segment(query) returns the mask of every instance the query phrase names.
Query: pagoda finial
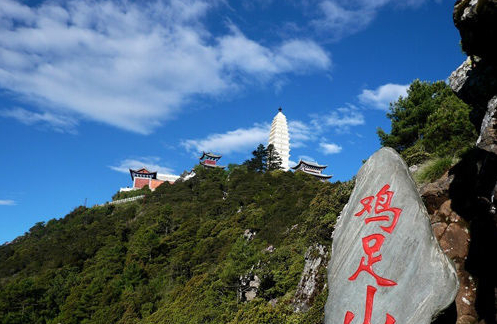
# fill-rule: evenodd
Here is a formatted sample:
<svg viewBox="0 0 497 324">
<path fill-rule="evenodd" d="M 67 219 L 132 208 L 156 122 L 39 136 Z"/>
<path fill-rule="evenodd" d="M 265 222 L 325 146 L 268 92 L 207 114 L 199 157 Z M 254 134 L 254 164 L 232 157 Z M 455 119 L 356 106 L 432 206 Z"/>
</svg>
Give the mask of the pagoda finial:
<svg viewBox="0 0 497 324">
<path fill-rule="evenodd" d="M 282 108 L 280 106 L 278 109 L 279 112 L 282 112 Z"/>
</svg>

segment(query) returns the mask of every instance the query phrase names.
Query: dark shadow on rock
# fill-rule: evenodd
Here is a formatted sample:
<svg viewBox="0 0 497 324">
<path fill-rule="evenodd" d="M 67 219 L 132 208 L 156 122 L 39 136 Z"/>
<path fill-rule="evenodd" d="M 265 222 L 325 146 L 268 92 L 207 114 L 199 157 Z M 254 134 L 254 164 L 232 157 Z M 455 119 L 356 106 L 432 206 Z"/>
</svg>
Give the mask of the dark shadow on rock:
<svg viewBox="0 0 497 324">
<path fill-rule="evenodd" d="M 456 323 L 457 317 L 456 303 L 454 301 L 449 307 L 444 310 L 443 311 L 432 323 L 433 324 L 452 324 Z"/>
<path fill-rule="evenodd" d="M 452 201 L 451 208 L 458 214 L 470 223 L 470 233 L 471 241 L 466 265 L 466 269 L 477 282 L 476 309 L 480 320 L 485 320 L 485 324 L 497 324 L 496 315 L 497 268 L 495 264 L 497 259 L 497 230 L 495 214 L 491 214 L 492 198 L 495 193 L 497 178 L 497 155 L 475 148 L 466 154 L 458 164 L 452 168 L 450 172 L 454 177 L 449 189 L 449 196 Z"/>
<path fill-rule="evenodd" d="M 478 62 L 474 62 L 472 68 L 467 71 L 467 78 L 460 90 L 456 92 L 458 96 L 473 107 L 472 111 L 470 113 L 470 119 L 479 133 L 482 121 L 487 110 L 488 101 L 497 93 L 497 69 L 494 62 L 490 62 L 481 58 Z"/>
</svg>

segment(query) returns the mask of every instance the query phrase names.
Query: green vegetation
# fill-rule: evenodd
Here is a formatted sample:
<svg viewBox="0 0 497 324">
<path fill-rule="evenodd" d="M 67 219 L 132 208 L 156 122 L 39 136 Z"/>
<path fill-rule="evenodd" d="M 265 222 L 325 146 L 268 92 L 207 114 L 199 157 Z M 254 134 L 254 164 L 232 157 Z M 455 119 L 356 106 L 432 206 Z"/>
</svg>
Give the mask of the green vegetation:
<svg viewBox="0 0 497 324">
<path fill-rule="evenodd" d="M 397 101 L 390 104 L 390 111 L 387 115 L 391 122 L 391 131 L 389 135 L 380 128 L 377 132 L 382 145 L 392 147 L 400 153 L 409 165 L 419 165 L 427 161 L 431 161 L 425 169 L 426 173 L 418 178 L 424 181 L 431 179 L 436 175 L 449 169 L 453 158 L 457 158 L 474 146 L 477 136 L 475 129 L 469 118 L 470 107 L 456 97 L 448 85 L 443 80 L 431 83 L 415 80 L 410 86 L 405 97 L 400 97 Z"/>
<path fill-rule="evenodd" d="M 62 219 L 35 224 L 28 233 L 0 247 L 0 324 L 31 323 L 35 324 L 144 323 L 321 323 L 327 293 L 326 288 L 316 297 L 309 312 L 293 313 L 292 300 L 304 266 L 304 253 L 314 243 L 330 245 L 332 231 L 338 215 L 351 193 L 353 183 L 323 183 L 303 173 L 295 174 L 279 170 L 265 173 L 247 170 L 246 166 L 231 165 L 228 171 L 196 168 L 197 175 L 192 179 L 172 185 L 165 183 L 138 202 L 90 208 L 79 207 Z M 255 273 L 262 281 L 257 297 L 252 302 L 242 302 L 237 299 L 240 275 Z M 248 240 L 242 235 L 247 228 L 256 232 L 254 239 Z M 270 244 L 276 249 L 272 252 L 265 251 Z M 270 299 L 277 299 L 276 306 L 269 303 Z"/>
<path fill-rule="evenodd" d="M 269 144 L 267 148 L 262 144 L 259 144 L 257 148 L 252 152 L 253 158 L 244 162 L 243 165 L 245 165 L 248 170 L 259 172 L 263 172 L 277 170 L 281 169 L 282 160 L 278 153 L 274 147 L 273 144 Z"/>
<path fill-rule="evenodd" d="M 392 147 L 402 154 L 409 164 L 419 163 L 431 157 L 459 156 L 472 146 L 478 136 L 469 118 L 470 107 L 456 97 L 448 85 L 443 80 L 432 83 L 415 80 L 407 91 L 407 97 L 401 97 L 390 105 L 390 111 L 387 115 L 391 120 L 392 124 L 390 134 L 385 133 L 382 129 L 378 129 L 378 134 L 382 145 Z"/>
<path fill-rule="evenodd" d="M 439 178 L 448 170 L 455 164 L 454 159 L 449 157 L 439 158 L 429 161 L 420 167 L 420 170 L 415 174 L 415 178 L 418 183 L 426 183 L 434 181 Z"/>
</svg>

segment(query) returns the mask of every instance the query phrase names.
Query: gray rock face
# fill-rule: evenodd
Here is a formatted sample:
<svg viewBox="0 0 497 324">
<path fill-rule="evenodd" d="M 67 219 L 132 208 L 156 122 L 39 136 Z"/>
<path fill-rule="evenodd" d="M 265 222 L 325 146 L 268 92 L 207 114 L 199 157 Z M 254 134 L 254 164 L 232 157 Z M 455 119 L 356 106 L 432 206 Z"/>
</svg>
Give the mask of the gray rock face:
<svg viewBox="0 0 497 324">
<path fill-rule="evenodd" d="M 458 0 L 454 7 L 453 18 L 454 22 L 460 33 L 462 46 L 463 50 L 469 55 L 475 55 L 479 57 L 487 57 L 497 59 L 497 48 L 492 45 L 497 37 L 497 24 L 494 22 L 497 15 L 497 0 Z"/>
<path fill-rule="evenodd" d="M 329 295 L 325 309 L 325 324 L 381 323 L 390 324 L 429 324 L 434 316 L 449 305 L 455 298 L 458 288 L 457 276 L 453 265 L 442 251 L 432 231 L 426 209 L 410 176 L 407 165 L 393 149 L 383 147 L 365 163 L 357 175 L 356 185 L 347 204 L 342 212 L 333 235 L 332 255 L 328 267 L 328 279 Z"/>
<path fill-rule="evenodd" d="M 299 312 L 306 311 L 308 310 L 313 299 L 321 290 L 323 285 L 322 283 L 323 275 L 320 275 L 320 269 L 324 268 L 328 253 L 326 247 L 320 244 L 316 244 L 309 247 L 305 254 L 305 263 L 301 278 L 296 291 L 293 303 L 294 305 L 294 311 Z"/>
<path fill-rule="evenodd" d="M 477 143 L 478 147 L 490 152 L 497 153 L 497 118 L 495 113 L 497 102 L 497 66 L 487 60 L 474 57 L 473 59 L 468 58 L 461 66 L 451 74 L 449 78 L 451 87 L 458 97 L 473 107 L 470 116 L 471 120 L 475 126 L 480 132 L 480 136 Z"/>
<path fill-rule="evenodd" d="M 497 154 L 497 94 L 489 101 L 486 113 L 483 119 L 480 132 L 480 135 L 477 141 L 477 146 L 487 151 Z"/>
<path fill-rule="evenodd" d="M 455 3 L 453 16 L 454 22 L 460 33 L 462 48 L 470 57 L 449 77 L 451 87 L 458 97 L 473 107 L 470 118 L 480 132 L 480 136 L 477 143 L 478 148 L 497 154 L 497 118 L 495 113 L 497 102 L 497 47 L 495 43 L 497 36 L 497 0 L 460 0 Z"/>
</svg>

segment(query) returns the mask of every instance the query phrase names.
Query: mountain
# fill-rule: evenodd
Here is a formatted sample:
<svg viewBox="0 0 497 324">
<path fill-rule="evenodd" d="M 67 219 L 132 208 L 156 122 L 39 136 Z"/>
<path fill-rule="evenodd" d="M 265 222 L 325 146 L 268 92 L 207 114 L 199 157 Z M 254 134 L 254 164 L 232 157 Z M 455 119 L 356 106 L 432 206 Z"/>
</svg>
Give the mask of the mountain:
<svg viewBox="0 0 497 324">
<path fill-rule="evenodd" d="M 324 288 L 325 271 L 333 226 L 353 187 L 353 183 L 323 183 L 306 174 L 277 171 L 262 173 L 248 171 L 242 166 L 233 166 L 229 171 L 196 169 L 197 175 L 188 181 L 162 185 L 155 192 L 147 194 L 143 200 L 117 205 L 96 206 L 92 208 L 78 207 L 62 219 L 36 224 L 24 235 L 0 247 L 0 324 L 30 323 L 321 323 L 327 292 Z"/>
</svg>

